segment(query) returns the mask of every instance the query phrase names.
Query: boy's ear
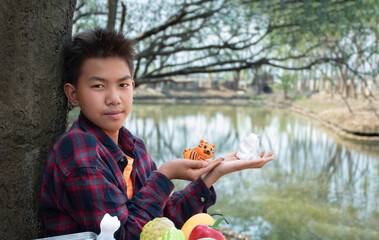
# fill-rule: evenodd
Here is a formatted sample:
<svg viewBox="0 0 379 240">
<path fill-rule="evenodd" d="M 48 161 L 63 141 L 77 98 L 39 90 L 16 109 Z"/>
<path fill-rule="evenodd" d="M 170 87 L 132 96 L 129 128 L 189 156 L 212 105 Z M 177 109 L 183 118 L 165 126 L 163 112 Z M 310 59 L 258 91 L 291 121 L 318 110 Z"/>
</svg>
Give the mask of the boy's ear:
<svg viewBox="0 0 379 240">
<path fill-rule="evenodd" d="M 64 86 L 64 91 L 66 96 L 70 102 L 74 107 L 77 106 L 79 106 L 79 102 L 77 98 L 77 94 L 76 87 L 73 85 L 69 83 L 66 83 Z"/>
</svg>

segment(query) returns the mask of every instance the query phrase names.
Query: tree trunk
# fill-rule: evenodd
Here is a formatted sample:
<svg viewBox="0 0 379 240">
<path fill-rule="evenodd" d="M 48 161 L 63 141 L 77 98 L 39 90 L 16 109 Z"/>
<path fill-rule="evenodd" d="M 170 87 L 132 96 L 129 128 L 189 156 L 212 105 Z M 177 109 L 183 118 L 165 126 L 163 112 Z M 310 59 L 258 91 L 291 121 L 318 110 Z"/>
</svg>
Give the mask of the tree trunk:
<svg viewBox="0 0 379 240">
<path fill-rule="evenodd" d="M 59 135 L 65 131 L 67 119 L 68 106 L 62 90 L 63 71 L 61 50 L 63 41 L 71 35 L 72 19 L 76 0 L 55 0 L 3 0 L 0 5 L 0 60 L 0 102 L 1 106 L 0 121 L 0 239 L 30 239 L 39 237 L 42 230 L 38 209 L 42 171 L 46 155 L 49 147 Z"/>
<path fill-rule="evenodd" d="M 351 79 L 350 84 L 350 88 L 351 92 L 350 94 L 352 98 L 357 99 L 357 91 L 355 81 L 355 77 L 354 75 Z"/>
<path fill-rule="evenodd" d="M 306 92 L 306 83 L 309 79 L 308 78 L 308 72 L 304 70 L 302 76 L 303 74 L 303 78 L 300 85 L 300 89 L 298 90 L 301 90 L 303 94 Z"/>
<path fill-rule="evenodd" d="M 339 68 L 334 71 L 338 71 L 335 75 L 335 78 L 337 81 L 335 92 L 337 94 L 343 95 L 342 94 L 342 90 L 341 92 L 342 86 L 342 82 L 340 74 L 339 75 Z"/>
<path fill-rule="evenodd" d="M 108 16 L 107 29 L 109 30 L 113 30 L 115 29 L 115 25 L 116 21 L 117 13 L 118 0 L 108 0 Z"/>
<path fill-rule="evenodd" d="M 123 28 L 125 23 L 126 12 L 127 10 L 126 6 L 124 2 L 121 2 L 122 8 L 121 22 L 120 23 L 119 32 L 123 33 L 121 32 L 123 32 Z"/>
<path fill-rule="evenodd" d="M 335 72 L 335 68 L 331 66 L 330 71 L 330 79 L 331 77 L 329 84 L 330 82 L 329 88 L 330 86 L 330 92 L 331 98 L 334 98 L 334 94 L 335 90 L 333 89 L 335 89 L 335 85 L 338 85 L 336 84 L 335 83 L 336 79 Z"/>
<path fill-rule="evenodd" d="M 345 69 L 343 76 L 345 89 L 344 88 L 345 92 L 344 90 L 344 96 L 347 98 L 349 98 L 350 94 L 350 86 L 349 82 L 351 81 L 351 78 L 349 79 L 350 76 L 349 75 L 346 66 Z"/>
<path fill-rule="evenodd" d="M 240 70 L 236 71 L 234 71 L 233 74 L 233 86 L 234 90 L 238 90 L 239 88 L 240 74 Z"/>
<path fill-rule="evenodd" d="M 317 76 L 318 75 L 314 74 L 313 81 L 313 85 L 312 89 L 313 87 L 312 92 L 318 91 L 317 90 Z"/>
<path fill-rule="evenodd" d="M 348 97 L 348 91 L 349 93 L 348 85 L 347 74 L 347 70 L 344 70 L 342 66 L 340 65 L 338 65 L 339 72 L 340 76 L 340 84 L 341 82 L 339 93 L 340 91 L 341 96 L 346 97 Z"/>
<path fill-rule="evenodd" d="M 218 82 L 214 80 L 214 74 L 210 73 L 208 75 L 209 84 L 211 89 L 214 90 L 218 90 L 219 88 Z"/>
</svg>

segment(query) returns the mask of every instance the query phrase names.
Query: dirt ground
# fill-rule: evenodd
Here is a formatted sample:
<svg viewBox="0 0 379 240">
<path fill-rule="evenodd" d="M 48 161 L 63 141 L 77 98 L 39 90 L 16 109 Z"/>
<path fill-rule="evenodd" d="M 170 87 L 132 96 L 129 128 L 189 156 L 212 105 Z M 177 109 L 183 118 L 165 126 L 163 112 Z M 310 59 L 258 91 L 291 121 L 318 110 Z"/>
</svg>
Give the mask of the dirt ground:
<svg viewBox="0 0 379 240">
<path fill-rule="evenodd" d="M 307 99 L 296 100 L 270 99 L 275 103 L 287 104 L 287 107 L 296 112 L 299 112 L 317 120 L 341 136 L 341 137 L 363 141 L 379 141 L 379 99 L 344 99 L 339 96 L 332 97 L 328 94 L 324 94 L 314 94 Z"/>
</svg>

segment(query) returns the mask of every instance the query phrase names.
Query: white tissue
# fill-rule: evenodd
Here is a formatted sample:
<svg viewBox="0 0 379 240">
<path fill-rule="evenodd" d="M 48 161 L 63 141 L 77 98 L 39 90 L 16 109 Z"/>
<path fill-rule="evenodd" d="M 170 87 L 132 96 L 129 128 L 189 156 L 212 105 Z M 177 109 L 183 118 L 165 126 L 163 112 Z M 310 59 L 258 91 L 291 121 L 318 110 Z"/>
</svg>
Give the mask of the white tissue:
<svg viewBox="0 0 379 240">
<path fill-rule="evenodd" d="M 236 157 L 237 156 L 240 159 L 246 160 L 250 160 L 259 159 L 258 147 L 259 145 L 259 138 L 256 134 L 252 133 L 250 133 L 243 138 L 238 148 Z"/>
<path fill-rule="evenodd" d="M 114 240 L 114 234 L 118 229 L 120 226 L 120 221 L 119 221 L 117 216 L 112 217 L 110 214 L 106 213 L 100 223 L 100 233 L 97 238 L 97 240 Z"/>
</svg>

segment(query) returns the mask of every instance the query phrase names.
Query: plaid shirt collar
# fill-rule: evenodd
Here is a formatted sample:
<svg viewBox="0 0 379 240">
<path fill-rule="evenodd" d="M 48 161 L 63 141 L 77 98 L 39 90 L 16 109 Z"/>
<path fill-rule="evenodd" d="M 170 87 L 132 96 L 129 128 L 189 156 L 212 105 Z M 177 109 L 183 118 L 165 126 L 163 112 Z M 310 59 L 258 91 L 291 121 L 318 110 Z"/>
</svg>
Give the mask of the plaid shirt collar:
<svg viewBox="0 0 379 240">
<path fill-rule="evenodd" d="M 87 119 L 82 112 L 80 112 L 78 120 L 74 122 L 72 128 L 78 128 L 85 132 L 90 133 L 96 137 L 96 139 L 104 145 L 112 156 L 117 162 L 123 158 L 126 154 L 131 157 L 134 157 L 134 150 L 135 146 L 136 138 L 132 133 L 123 126 L 119 132 L 119 140 L 118 145 L 100 128 Z"/>
</svg>

